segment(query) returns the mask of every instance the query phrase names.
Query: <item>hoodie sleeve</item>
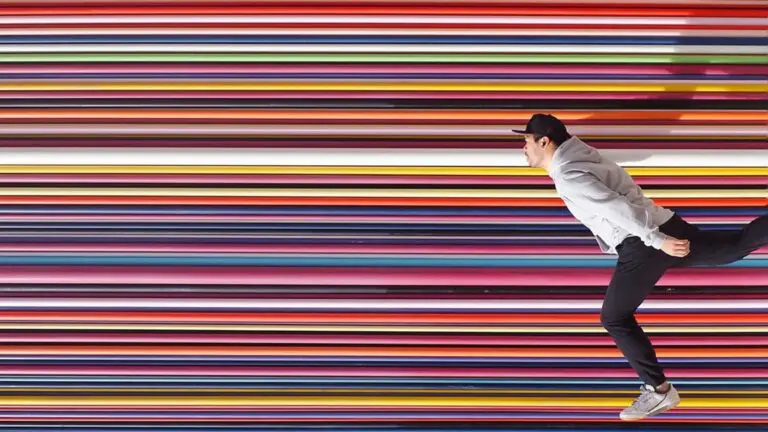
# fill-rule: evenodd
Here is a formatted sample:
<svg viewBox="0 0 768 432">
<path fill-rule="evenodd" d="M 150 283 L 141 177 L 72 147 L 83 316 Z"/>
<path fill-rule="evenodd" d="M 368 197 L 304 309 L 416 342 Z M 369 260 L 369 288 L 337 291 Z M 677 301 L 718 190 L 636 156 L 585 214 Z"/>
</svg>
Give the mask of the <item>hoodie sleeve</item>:
<svg viewBox="0 0 768 432">
<path fill-rule="evenodd" d="M 563 197 L 568 199 L 576 205 L 597 214 L 641 239 L 645 245 L 658 249 L 661 249 L 663 243 L 667 236 L 659 230 L 659 226 L 650 226 L 650 217 L 642 207 L 633 204 L 623 196 L 608 187 L 594 175 L 580 171 L 566 173 L 564 179 L 559 188 Z"/>
</svg>

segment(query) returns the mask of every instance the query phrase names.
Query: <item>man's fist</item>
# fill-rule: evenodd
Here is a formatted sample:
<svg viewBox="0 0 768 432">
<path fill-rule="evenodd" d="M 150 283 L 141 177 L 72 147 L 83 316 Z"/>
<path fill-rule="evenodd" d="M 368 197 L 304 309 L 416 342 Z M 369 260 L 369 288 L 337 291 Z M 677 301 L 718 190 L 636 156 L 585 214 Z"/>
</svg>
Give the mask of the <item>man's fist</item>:
<svg viewBox="0 0 768 432">
<path fill-rule="evenodd" d="M 672 237 L 668 237 L 663 243 L 661 249 L 663 251 L 669 255 L 677 257 L 684 257 L 688 255 L 690 251 L 690 244 L 689 240 L 683 239 L 679 239 Z"/>
</svg>

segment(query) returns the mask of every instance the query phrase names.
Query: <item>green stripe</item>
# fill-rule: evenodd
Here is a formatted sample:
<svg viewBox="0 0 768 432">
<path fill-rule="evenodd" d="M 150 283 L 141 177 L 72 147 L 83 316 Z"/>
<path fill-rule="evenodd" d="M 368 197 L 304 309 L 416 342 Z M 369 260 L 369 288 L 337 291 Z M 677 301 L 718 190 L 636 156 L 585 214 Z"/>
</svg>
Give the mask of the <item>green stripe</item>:
<svg viewBox="0 0 768 432">
<path fill-rule="evenodd" d="M 758 55 L 666 55 L 599 54 L 595 55 L 573 54 L 375 54 L 356 53 L 344 54 L 271 54 L 237 53 L 226 54 L 156 53 L 99 53 L 89 54 L 67 53 L 22 53 L 18 54 L 0 54 L 0 63 L 17 62 L 207 62 L 282 62 L 286 63 L 297 62 L 341 63 L 352 62 L 382 63 L 387 62 L 412 63 L 420 62 L 435 63 L 606 63 L 662 64 L 768 64 L 768 56 Z"/>
</svg>

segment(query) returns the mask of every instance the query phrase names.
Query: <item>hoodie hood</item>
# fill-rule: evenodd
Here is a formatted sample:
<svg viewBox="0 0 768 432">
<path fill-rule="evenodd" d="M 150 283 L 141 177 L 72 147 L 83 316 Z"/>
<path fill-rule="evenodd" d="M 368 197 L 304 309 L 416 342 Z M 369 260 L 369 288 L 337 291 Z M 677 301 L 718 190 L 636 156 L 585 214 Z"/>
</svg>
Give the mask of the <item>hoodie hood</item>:
<svg viewBox="0 0 768 432">
<path fill-rule="evenodd" d="M 554 152 L 550 168 L 549 177 L 554 178 L 567 170 L 588 171 L 594 164 L 598 164 L 602 162 L 602 157 L 598 150 L 582 141 L 579 137 L 573 136 L 561 144 Z"/>
</svg>

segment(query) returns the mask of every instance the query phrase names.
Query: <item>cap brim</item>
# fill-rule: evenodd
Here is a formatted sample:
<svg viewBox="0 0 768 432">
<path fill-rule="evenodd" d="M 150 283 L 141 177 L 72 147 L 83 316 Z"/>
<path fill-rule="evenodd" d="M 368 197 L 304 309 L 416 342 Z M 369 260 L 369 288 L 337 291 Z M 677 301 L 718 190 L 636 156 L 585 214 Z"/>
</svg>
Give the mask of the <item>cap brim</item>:
<svg viewBox="0 0 768 432">
<path fill-rule="evenodd" d="M 530 133 L 524 130 L 520 130 L 512 129 L 513 132 L 520 134 L 527 134 Z"/>
</svg>

